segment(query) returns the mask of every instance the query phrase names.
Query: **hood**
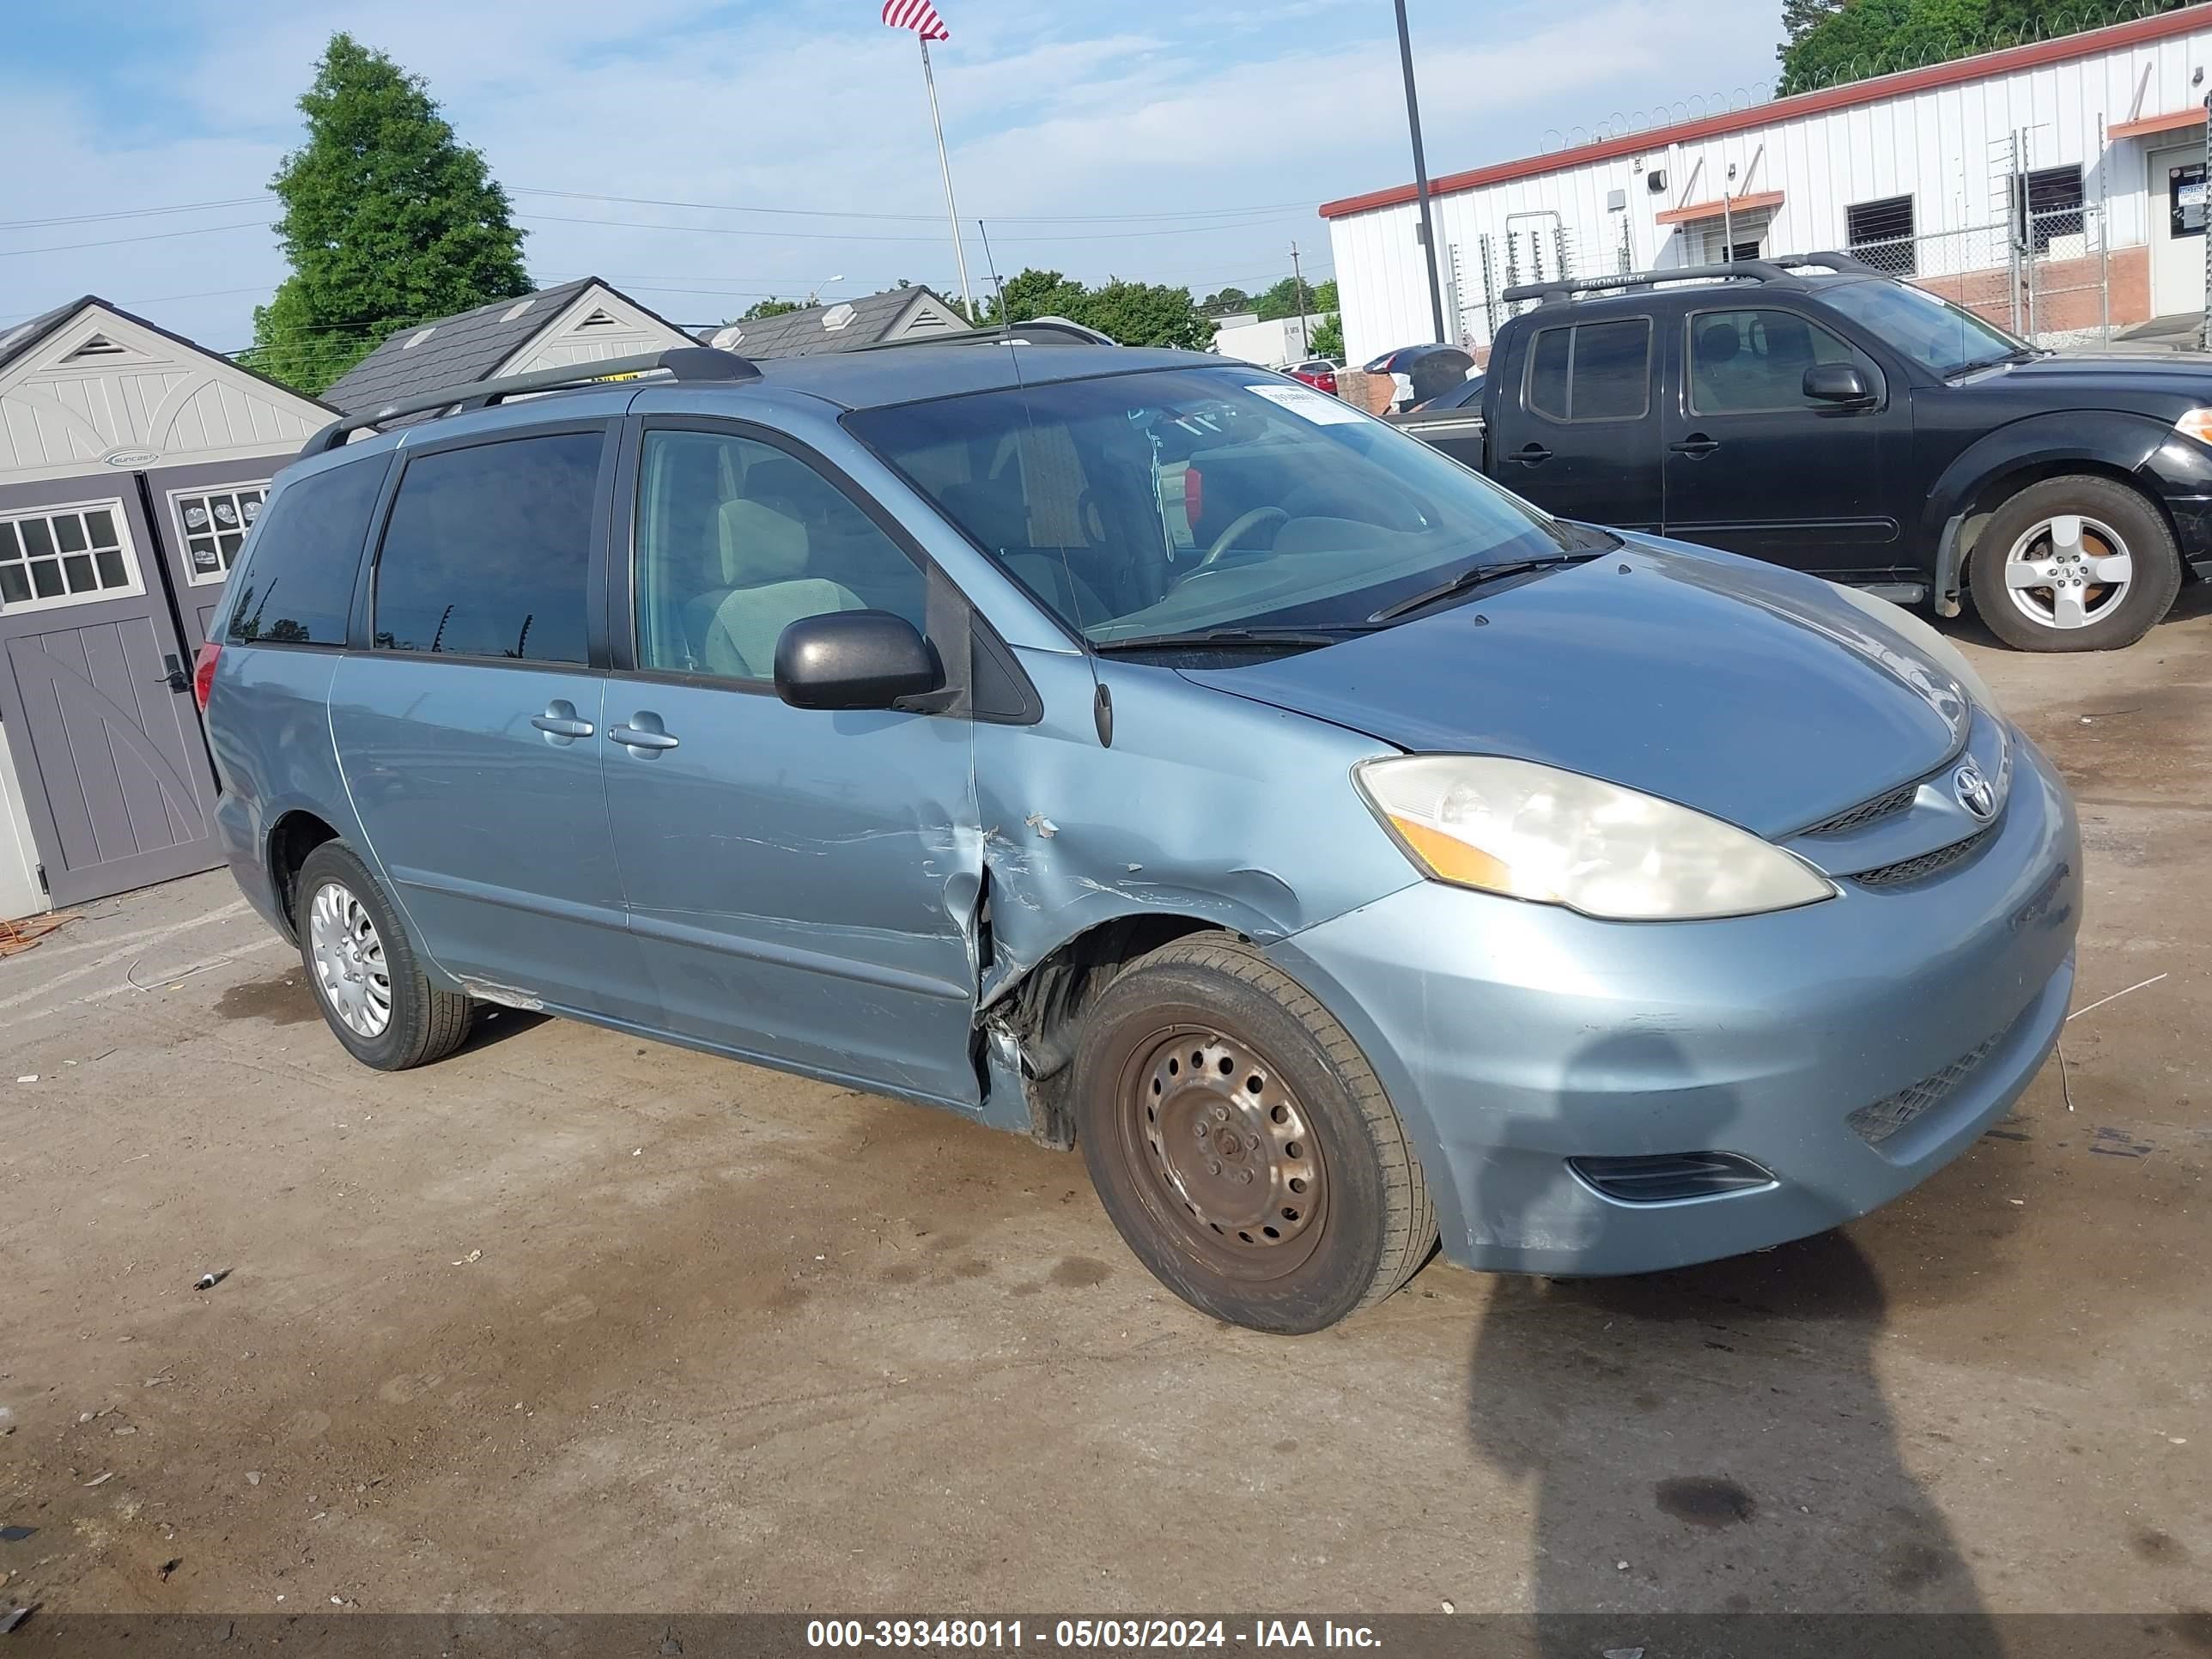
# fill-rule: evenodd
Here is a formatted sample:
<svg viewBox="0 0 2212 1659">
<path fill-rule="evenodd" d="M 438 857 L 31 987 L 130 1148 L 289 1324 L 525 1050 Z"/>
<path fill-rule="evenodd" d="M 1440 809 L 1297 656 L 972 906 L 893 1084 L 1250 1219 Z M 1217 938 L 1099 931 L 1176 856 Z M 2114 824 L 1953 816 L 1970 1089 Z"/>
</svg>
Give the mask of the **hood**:
<svg viewBox="0 0 2212 1659">
<path fill-rule="evenodd" d="M 1826 583 L 1731 556 L 1639 540 L 1618 551 L 1344 644 L 1243 667 L 1182 671 L 1191 681 L 1353 729 L 1409 750 L 1502 755 L 1559 766 L 1686 805 L 1770 837 L 1794 830 L 1936 769 L 1963 743 L 1971 708 L 1966 690 L 1940 662 Z"/>
<path fill-rule="evenodd" d="M 2002 385 L 2032 386 L 2050 395 L 2071 398 L 2091 392 L 2179 398 L 2193 403 L 2212 399 L 2212 355 L 2160 352 L 2154 354 L 2057 355 L 1998 366 L 1959 382 L 1961 387 L 1984 391 Z"/>
</svg>

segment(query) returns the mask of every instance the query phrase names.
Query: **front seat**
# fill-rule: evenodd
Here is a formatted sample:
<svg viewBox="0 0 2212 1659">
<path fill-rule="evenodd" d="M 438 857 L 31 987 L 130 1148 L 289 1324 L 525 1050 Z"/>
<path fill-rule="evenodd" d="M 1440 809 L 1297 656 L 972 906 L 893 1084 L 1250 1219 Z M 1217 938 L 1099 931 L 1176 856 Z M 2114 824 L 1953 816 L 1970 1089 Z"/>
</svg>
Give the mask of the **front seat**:
<svg viewBox="0 0 2212 1659">
<path fill-rule="evenodd" d="M 1735 397 L 1737 374 L 1728 368 L 1739 355 L 1741 343 L 1737 329 L 1732 323 L 1722 321 L 1708 325 L 1698 334 L 1695 356 L 1698 377 L 1705 390 L 1705 406 L 1714 410 L 1724 410 L 1740 400 Z"/>
<path fill-rule="evenodd" d="M 724 573 L 731 584 L 706 631 L 704 654 L 708 671 L 720 677 L 760 680 L 772 678 L 776 642 L 791 622 L 825 613 L 866 609 L 864 600 L 838 582 L 808 576 L 809 540 L 806 527 L 794 518 L 755 500 L 738 499 L 723 504 L 718 521 Z"/>
</svg>

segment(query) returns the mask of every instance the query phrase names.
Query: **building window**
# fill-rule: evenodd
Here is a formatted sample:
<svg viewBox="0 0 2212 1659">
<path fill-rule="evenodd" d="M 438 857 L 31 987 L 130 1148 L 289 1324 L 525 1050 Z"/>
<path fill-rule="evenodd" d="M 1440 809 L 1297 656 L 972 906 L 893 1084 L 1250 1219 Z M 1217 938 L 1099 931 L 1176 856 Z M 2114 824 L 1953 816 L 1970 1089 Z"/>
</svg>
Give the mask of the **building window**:
<svg viewBox="0 0 2212 1659">
<path fill-rule="evenodd" d="M 1847 250 L 1868 264 L 1893 276 L 1908 276 L 1917 273 L 1913 199 L 1909 194 L 1846 206 Z"/>
<path fill-rule="evenodd" d="M 2084 193 L 2081 167 L 2075 165 L 2032 171 L 2014 176 L 2015 224 L 2021 245 L 2039 253 L 2048 252 L 2054 240 L 2083 234 Z"/>
<path fill-rule="evenodd" d="M 222 582 L 235 562 L 246 534 L 257 519 L 266 495 L 266 481 L 212 490 L 172 493 L 172 501 L 185 550 L 189 579 L 195 586 Z"/>
<path fill-rule="evenodd" d="M 53 608 L 140 593 L 143 591 L 123 524 L 120 503 L 112 501 L 0 519 L 0 611 Z"/>
</svg>

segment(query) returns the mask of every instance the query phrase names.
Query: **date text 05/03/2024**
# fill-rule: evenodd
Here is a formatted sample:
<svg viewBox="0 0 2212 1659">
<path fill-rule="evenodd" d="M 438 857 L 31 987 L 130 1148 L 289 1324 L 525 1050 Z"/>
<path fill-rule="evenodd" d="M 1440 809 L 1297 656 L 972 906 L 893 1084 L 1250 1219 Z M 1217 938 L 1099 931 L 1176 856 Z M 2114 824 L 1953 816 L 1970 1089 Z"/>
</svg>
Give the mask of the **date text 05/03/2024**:
<svg viewBox="0 0 2212 1659">
<path fill-rule="evenodd" d="M 1290 1649 L 1293 1648 L 1378 1649 L 1382 1643 L 1370 1626 L 1327 1620 L 1259 1619 L 1240 1627 L 1223 1619 L 1123 1619 L 994 1620 L 976 1619 L 813 1620 L 806 1625 L 806 1645 L 817 1649 L 1015 1649 L 1025 1646 L 1070 1650 Z"/>
</svg>

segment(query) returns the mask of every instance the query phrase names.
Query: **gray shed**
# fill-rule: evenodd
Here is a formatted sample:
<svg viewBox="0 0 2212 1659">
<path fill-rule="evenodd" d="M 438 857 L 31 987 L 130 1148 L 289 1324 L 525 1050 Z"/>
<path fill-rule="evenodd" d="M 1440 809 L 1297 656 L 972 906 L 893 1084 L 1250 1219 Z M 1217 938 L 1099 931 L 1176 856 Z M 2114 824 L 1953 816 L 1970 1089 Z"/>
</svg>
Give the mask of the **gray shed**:
<svg viewBox="0 0 2212 1659">
<path fill-rule="evenodd" d="M 189 690 L 189 671 L 226 576 L 273 477 L 332 410 L 89 295 L 0 332 L 0 918 L 80 902 L 214 866 L 214 770 Z"/>
<path fill-rule="evenodd" d="M 845 350 L 921 336 L 966 331 L 969 325 L 950 304 L 927 287 L 911 285 L 848 301 L 838 301 L 701 331 L 702 340 L 753 358 L 775 358 Z"/>
<path fill-rule="evenodd" d="M 584 277 L 515 300 L 501 301 L 393 335 L 327 390 L 326 398 L 348 414 L 370 413 L 400 398 L 485 379 L 697 343 L 683 331 L 596 277 Z"/>
</svg>

